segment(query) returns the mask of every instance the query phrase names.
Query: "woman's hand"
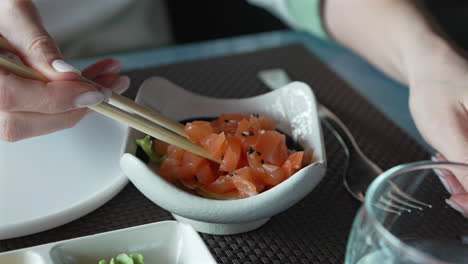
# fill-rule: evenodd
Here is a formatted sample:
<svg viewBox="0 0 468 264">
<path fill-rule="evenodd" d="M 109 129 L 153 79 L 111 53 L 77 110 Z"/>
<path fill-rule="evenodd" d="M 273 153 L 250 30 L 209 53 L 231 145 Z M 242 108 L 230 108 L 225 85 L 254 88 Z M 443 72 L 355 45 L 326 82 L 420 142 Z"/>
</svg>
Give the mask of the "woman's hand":
<svg viewBox="0 0 468 264">
<path fill-rule="evenodd" d="M 1 0 L 0 5 L 0 34 L 11 43 L 17 54 L 25 64 L 35 69 L 51 81 L 46 83 L 40 81 L 25 79 L 0 69 L 0 140 L 13 141 L 46 134 L 71 127 L 80 121 L 89 111 L 86 107 L 98 104 L 106 99 L 103 93 L 99 91 L 94 87 L 78 80 L 80 74 L 96 82 L 117 92 L 122 92 L 130 86 L 128 77 L 118 75 L 122 67 L 121 62 L 110 59 L 101 61 L 89 67 L 81 73 L 63 60 L 55 43 L 43 27 L 37 12 L 31 0 Z"/>
<path fill-rule="evenodd" d="M 408 86 L 410 90 L 410 109 L 417 126 L 426 141 L 450 161 L 463 162 L 468 162 L 468 62 L 456 49 L 455 45 L 449 41 L 435 21 L 433 21 L 424 6 L 424 1 L 390 0 L 377 1 L 373 0 L 326 0 L 324 8 L 325 23 L 329 32 L 338 41 L 357 52 L 394 79 Z M 468 217 L 468 172 L 458 171 L 440 178 L 452 195 L 447 203 Z"/>
<path fill-rule="evenodd" d="M 452 161 L 468 163 L 468 60 L 447 45 L 447 48 L 439 49 L 434 49 L 431 58 L 420 58 L 412 64 L 410 72 L 410 109 L 417 126 L 425 140 L 441 153 L 435 159 L 442 161 Z M 442 171 L 438 176 L 452 197 L 446 202 L 466 216 L 468 216 L 468 171 L 458 171 L 454 172 Z"/>
</svg>

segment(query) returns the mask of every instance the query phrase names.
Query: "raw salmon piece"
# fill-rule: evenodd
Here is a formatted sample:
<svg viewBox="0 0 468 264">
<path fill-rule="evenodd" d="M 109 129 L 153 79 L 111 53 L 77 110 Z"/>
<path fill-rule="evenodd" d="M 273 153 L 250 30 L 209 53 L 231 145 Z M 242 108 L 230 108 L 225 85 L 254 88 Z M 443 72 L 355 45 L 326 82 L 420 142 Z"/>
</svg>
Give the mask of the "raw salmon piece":
<svg viewBox="0 0 468 264">
<path fill-rule="evenodd" d="M 286 178 L 288 178 L 294 174 L 291 162 L 288 158 L 288 160 L 286 160 L 284 164 L 283 164 L 281 168 L 285 174 Z"/>
<path fill-rule="evenodd" d="M 289 155 L 288 160 L 291 161 L 292 167 L 296 171 L 302 168 L 302 164 L 304 152 L 303 151 L 299 151 L 294 153 L 293 153 Z"/>
<path fill-rule="evenodd" d="M 250 116 L 249 121 L 249 125 L 253 130 L 257 131 L 262 130 L 262 128 L 261 124 L 258 119 L 254 116 Z"/>
<path fill-rule="evenodd" d="M 214 132 L 210 122 L 202 121 L 192 121 L 194 122 L 187 123 L 185 126 L 185 131 L 190 141 L 197 143 L 204 137 Z"/>
<path fill-rule="evenodd" d="M 265 161 L 262 156 L 262 153 L 251 147 L 249 147 L 245 152 L 247 157 L 248 165 L 249 167 L 254 168 L 262 168 L 263 164 L 265 164 Z"/>
<path fill-rule="evenodd" d="M 204 162 L 206 162 L 206 159 L 187 151 L 185 151 L 182 159 L 181 166 L 187 169 L 191 174 L 195 175 L 202 164 Z"/>
<path fill-rule="evenodd" d="M 259 173 L 258 176 L 262 178 L 263 182 L 268 185 L 274 186 L 277 185 L 283 181 L 287 178 L 285 172 L 281 167 L 273 165 L 265 164 L 263 165 L 264 173 Z"/>
<path fill-rule="evenodd" d="M 212 154 L 215 158 L 220 159 L 224 153 L 227 147 L 227 143 L 226 141 L 225 134 L 224 133 L 218 134 L 214 134 L 214 133 L 209 135 L 202 138 L 200 142 L 200 145 L 207 151 Z"/>
<path fill-rule="evenodd" d="M 287 178 L 288 178 L 302 168 L 302 162 L 304 153 L 303 151 L 299 151 L 291 154 L 289 156 L 282 166 L 282 169 L 285 173 Z"/>
<path fill-rule="evenodd" d="M 157 154 L 162 155 L 166 154 L 168 152 L 168 148 L 169 144 L 165 142 L 160 140 L 154 139 L 153 142 L 153 149 Z"/>
<path fill-rule="evenodd" d="M 217 120 L 213 121 L 213 125 L 220 129 L 223 132 L 227 135 L 233 135 L 236 133 L 237 127 L 240 121 L 246 118 L 248 118 L 248 116 L 241 114 L 222 114 Z"/>
<path fill-rule="evenodd" d="M 213 182 L 205 187 L 207 191 L 220 194 L 235 190 L 236 188 L 231 178 L 225 175 L 219 177 Z"/>
<path fill-rule="evenodd" d="M 187 169 L 179 165 L 181 165 L 180 160 L 176 160 L 171 158 L 167 158 L 161 165 L 160 167 L 159 174 L 164 178 L 170 181 L 174 180 L 175 179 L 188 179 L 193 178 L 194 175 Z"/>
<path fill-rule="evenodd" d="M 241 139 L 242 141 L 245 137 L 245 132 L 251 131 L 250 130 L 249 121 L 246 119 L 242 119 L 238 124 L 235 134 L 235 136 Z M 242 133 L 244 133 L 244 137 L 243 135 Z"/>
<path fill-rule="evenodd" d="M 259 116 L 258 121 L 260 124 L 261 129 L 266 130 L 275 130 L 275 126 L 276 128 L 274 121 L 264 116 Z"/>
<path fill-rule="evenodd" d="M 204 185 L 209 184 L 215 181 L 216 179 L 215 174 L 207 160 L 203 160 L 203 161 L 200 165 L 197 172 L 196 172 L 195 176 L 196 181 Z"/>
<path fill-rule="evenodd" d="M 167 153 L 168 157 L 169 158 L 181 161 L 183 157 L 185 150 L 182 149 L 173 145 L 169 145 L 167 149 Z"/>
<path fill-rule="evenodd" d="M 237 169 L 240 158 L 241 152 L 241 142 L 239 138 L 232 136 L 226 138 L 227 144 L 227 148 L 222 158 L 222 162 L 219 168 L 220 171 L 228 171 L 226 172 L 231 173 L 233 172 Z"/>
<path fill-rule="evenodd" d="M 242 129 L 243 130 L 238 132 L 240 132 L 240 134 L 239 138 L 241 139 L 243 146 L 243 151 L 245 154 L 250 147 L 255 148 L 259 135 L 259 131 L 256 130 L 250 126 L 250 124 L 247 125 L 247 128 L 245 128 L 245 124 L 244 122 Z M 245 120 L 246 123 L 250 122 L 247 120 Z M 238 126 L 240 127 L 241 124 Z M 242 123 L 243 121 L 240 122 Z"/>
<path fill-rule="evenodd" d="M 288 156 L 288 152 L 286 144 L 286 140 L 285 135 L 279 133 L 279 132 L 270 130 L 263 133 L 259 133 L 257 142 L 254 148 L 256 151 L 261 153 L 262 159 L 266 162 L 264 163 L 280 166 L 284 163 Z"/>
<path fill-rule="evenodd" d="M 243 198 L 252 196 L 258 194 L 257 188 L 256 187 L 254 178 L 252 174 L 252 169 L 248 167 L 244 167 L 244 168 L 239 169 L 232 173 L 230 177 L 235 187 L 238 191 L 241 197 Z"/>
</svg>

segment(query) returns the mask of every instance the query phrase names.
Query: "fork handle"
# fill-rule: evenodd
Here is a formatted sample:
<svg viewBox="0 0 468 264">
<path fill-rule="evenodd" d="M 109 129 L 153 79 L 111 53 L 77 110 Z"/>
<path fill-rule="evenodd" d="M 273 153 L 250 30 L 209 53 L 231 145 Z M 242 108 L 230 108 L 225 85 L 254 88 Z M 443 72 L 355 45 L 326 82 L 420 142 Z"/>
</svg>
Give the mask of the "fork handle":
<svg viewBox="0 0 468 264">
<path fill-rule="evenodd" d="M 351 154 L 354 153 L 361 156 L 374 170 L 380 174 L 383 171 L 363 153 L 359 146 L 354 138 L 351 133 L 340 119 L 336 115 L 323 105 L 319 105 L 319 112 L 318 114 L 320 119 L 330 128 L 337 138 L 341 141 L 344 148 L 347 153 L 347 155 L 352 156 Z"/>
<path fill-rule="evenodd" d="M 336 115 L 323 105 L 319 105 L 319 118 L 323 121 L 327 123 L 327 125 L 331 126 L 332 130 L 339 136 L 347 148 L 348 152 L 361 152 L 359 146 L 350 132 L 344 124 Z"/>
</svg>

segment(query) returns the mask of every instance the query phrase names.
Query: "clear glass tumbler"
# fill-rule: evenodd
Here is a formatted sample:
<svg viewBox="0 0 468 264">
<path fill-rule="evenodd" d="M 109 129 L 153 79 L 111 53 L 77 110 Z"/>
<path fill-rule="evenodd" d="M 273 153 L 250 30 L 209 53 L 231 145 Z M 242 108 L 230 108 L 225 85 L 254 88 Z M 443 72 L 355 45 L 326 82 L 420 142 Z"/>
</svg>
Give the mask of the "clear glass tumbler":
<svg viewBox="0 0 468 264">
<path fill-rule="evenodd" d="M 369 263 L 382 264 L 441 264 L 468 263 L 468 219 L 448 205 L 446 201 L 450 196 L 438 177 L 454 177 L 453 175 L 468 177 L 468 165 L 448 162 L 416 162 L 395 167 L 383 173 L 371 184 L 366 195 L 366 199 L 355 218 L 347 247 L 345 264 L 365 264 Z"/>
</svg>

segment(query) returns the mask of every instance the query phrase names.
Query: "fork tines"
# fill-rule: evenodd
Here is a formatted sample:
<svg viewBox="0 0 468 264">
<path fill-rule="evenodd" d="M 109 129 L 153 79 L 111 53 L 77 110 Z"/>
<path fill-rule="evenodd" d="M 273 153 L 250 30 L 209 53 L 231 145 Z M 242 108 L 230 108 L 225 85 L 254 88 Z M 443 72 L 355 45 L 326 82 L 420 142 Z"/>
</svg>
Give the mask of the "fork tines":
<svg viewBox="0 0 468 264">
<path fill-rule="evenodd" d="M 403 213 L 410 213 L 415 210 L 423 211 L 424 208 L 432 208 L 432 205 L 423 202 L 416 199 L 400 189 L 395 183 L 389 181 L 390 187 L 391 185 L 391 190 L 389 190 L 380 196 L 379 200 L 374 204 L 377 208 L 393 213 L 400 215 Z"/>
</svg>

